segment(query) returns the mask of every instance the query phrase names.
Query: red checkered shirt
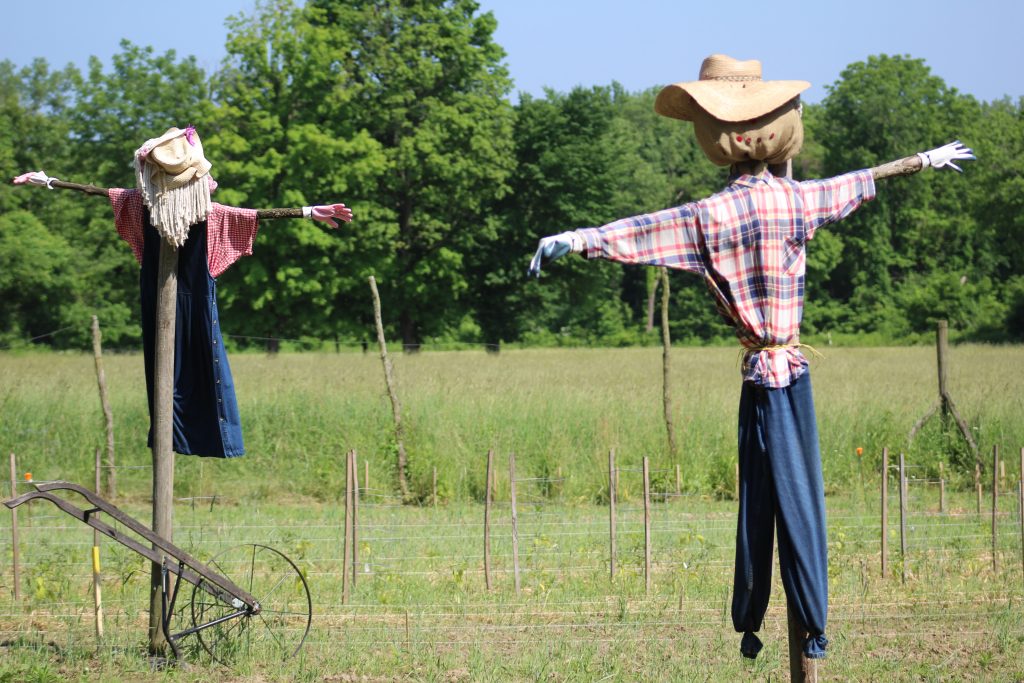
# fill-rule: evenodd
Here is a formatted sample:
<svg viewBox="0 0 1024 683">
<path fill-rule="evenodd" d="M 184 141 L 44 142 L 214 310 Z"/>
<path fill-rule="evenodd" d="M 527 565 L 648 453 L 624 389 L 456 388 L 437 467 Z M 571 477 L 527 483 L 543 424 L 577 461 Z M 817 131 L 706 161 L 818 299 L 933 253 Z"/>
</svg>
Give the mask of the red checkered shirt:
<svg viewBox="0 0 1024 683">
<path fill-rule="evenodd" d="M 766 173 L 756 176 L 738 176 L 725 190 L 706 199 L 661 211 L 620 220 L 601 227 L 578 230 L 585 243 L 584 252 L 588 258 L 601 258 L 632 264 L 658 265 L 702 274 L 723 317 L 732 324 L 745 351 L 742 369 L 743 379 L 770 388 L 786 387 L 806 371 L 807 362 L 797 345 L 803 305 L 806 243 L 819 227 L 843 219 L 866 201 L 874 198 L 875 190 L 871 170 L 863 170 L 828 179 L 798 182 Z"/>
<path fill-rule="evenodd" d="M 252 247 L 258 228 L 257 210 L 231 207 L 212 202 L 210 212 L 207 217 L 207 258 L 210 275 L 216 279 L 241 257 L 252 253 Z M 143 257 L 143 205 L 140 193 L 135 189 L 109 189 L 108 195 L 114 211 L 116 231 L 131 247 L 137 261 L 141 264 Z"/>
</svg>

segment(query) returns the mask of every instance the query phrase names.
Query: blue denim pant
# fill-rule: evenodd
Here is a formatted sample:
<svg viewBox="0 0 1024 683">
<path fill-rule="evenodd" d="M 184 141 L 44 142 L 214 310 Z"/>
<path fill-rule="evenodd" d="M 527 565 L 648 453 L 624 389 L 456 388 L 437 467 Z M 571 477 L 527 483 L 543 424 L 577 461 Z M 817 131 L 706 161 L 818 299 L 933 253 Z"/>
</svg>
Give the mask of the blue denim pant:
<svg viewBox="0 0 1024 683">
<path fill-rule="evenodd" d="M 825 656 L 828 592 L 826 522 L 820 453 L 810 374 L 806 372 L 789 386 L 781 389 L 767 389 L 744 381 L 741 397 L 738 428 L 740 480 L 735 576 L 732 614 L 735 630 L 745 633 L 740 649 L 746 657 L 755 657 L 762 644 L 753 633 L 760 629 L 769 602 L 773 559 L 773 532 L 777 529 L 781 578 L 790 607 L 811 634 L 803 648 L 807 657 L 818 658 Z"/>
</svg>

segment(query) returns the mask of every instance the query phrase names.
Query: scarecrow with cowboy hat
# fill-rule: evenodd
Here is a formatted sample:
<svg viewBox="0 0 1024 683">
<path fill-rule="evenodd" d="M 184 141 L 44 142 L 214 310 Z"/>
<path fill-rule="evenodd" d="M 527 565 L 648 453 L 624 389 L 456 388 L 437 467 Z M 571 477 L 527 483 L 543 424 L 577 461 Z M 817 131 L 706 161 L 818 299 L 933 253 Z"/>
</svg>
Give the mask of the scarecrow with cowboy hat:
<svg viewBox="0 0 1024 683">
<path fill-rule="evenodd" d="M 147 140 L 133 155 L 137 187 L 133 189 L 104 188 L 61 181 L 37 170 L 14 178 L 13 183 L 70 189 L 108 197 L 113 207 L 116 231 L 129 245 L 141 267 L 140 279 L 144 358 L 151 423 L 149 446 L 153 441 L 152 425 L 158 264 L 162 239 L 178 248 L 176 325 L 174 359 L 173 448 L 177 453 L 219 457 L 236 457 L 244 454 L 240 416 L 222 336 L 216 298 L 216 279 L 242 256 L 251 254 L 260 218 L 306 217 L 322 221 L 336 229 L 337 220 L 352 221 L 352 211 L 343 204 L 286 209 L 256 210 L 226 206 L 210 201 L 216 186 L 198 134 L 192 126 L 182 129 L 171 127 L 161 136 Z"/>
<path fill-rule="evenodd" d="M 723 318 L 732 325 L 744 349 L 738 435 L 740 476 L 739 507 L 732 616 L 735 629 L 742 634 L 741 654 L 753 659 L 763 646 L 757 635 L 768 605 L 772 573 L 773 531 L 777 532 L 782 581 L 791 609 L 808 632 L 803 653 L 810 658 L 825 657 L 827 604 L 827 548 L 823 481 L 810 375 L 799 334 L 803 303 L 806 244 L 820 227 L 841 220 L 875 195 L 875 180 L 918 172 L 926 167 L 959 169 L 954 161 L 975 158 L 959 141 L 881 166 L 826 179 L 797 182 L 787 177 L 787 164 L 799 151 L 804 139 L 799 94 L 811 85 L 805 81 L 763 81 L 759 61 L 739 61 L 720 54 L 704 59 L 698 80 L 668 85 L 656 97 L 655 110 L 661 115 L 692 122 L 699 145 L 712 163 L 731 167 L 730 183 L 723 191 L 703 200 L 593 228 L 578 229 L 541 239 L 529 271 L 538 277 L 542 264 L 573 252 L 624 263 L 663 266 L 701 274 Z"/>
</svg>

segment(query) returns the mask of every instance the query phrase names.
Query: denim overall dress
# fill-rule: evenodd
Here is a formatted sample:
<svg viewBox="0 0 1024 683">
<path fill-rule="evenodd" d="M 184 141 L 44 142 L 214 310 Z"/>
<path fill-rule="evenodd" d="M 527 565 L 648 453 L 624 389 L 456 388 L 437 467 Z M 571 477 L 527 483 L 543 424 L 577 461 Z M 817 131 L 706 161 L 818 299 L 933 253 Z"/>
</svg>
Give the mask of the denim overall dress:
<svg viewBox="0 0 1024 683">
<path fill-rule="evenodd" d="M 177 299 L 174 352 L 173 448 L 176 453 L 212 457 L 236 457 L 245 454 L 240 419 L 233 381 L 221 335 L 216 294 L 216 280 L 210 275 L 207 251 L 207 224 L 205 220 L 191 226 L 187 240 L 178 250 Z M 140 275 L 141 304 L 145 371 L 151 424 L 147 445 L 153 445 L 153 404 L 156 333 L 157 283 L 162 238 L 150 223 L 148 210 L 143 212 L 144 245 Z"/>
</svg>

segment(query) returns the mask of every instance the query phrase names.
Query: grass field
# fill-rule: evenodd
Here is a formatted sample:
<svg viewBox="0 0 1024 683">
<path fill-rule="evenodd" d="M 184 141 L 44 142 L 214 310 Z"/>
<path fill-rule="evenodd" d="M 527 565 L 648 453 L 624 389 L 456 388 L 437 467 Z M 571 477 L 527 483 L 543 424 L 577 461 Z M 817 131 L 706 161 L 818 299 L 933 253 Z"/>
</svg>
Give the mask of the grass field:
<svg viewBox="0 0 1024 683">
<path fill-rule="evenodd" d="M 109 680 L 511 681 L 780 680 L 786 673 L 784 600 L 777 585 L 764 629 L 765 650 L 753 665 L 741 660 L 729 616 L 735 517 L 733 488 L 738 367 L 734 349 L 676 349 L 673 354 L 676 423 L 681 443 L 682 495 L 653 506 L 653 589 L 644 591 L 640 459 L 651 457 L 655 492 L 674 491 L 674 461 L 664 453 L 659 350 L 572 350 L 424 353 L 396 358 L 415 489 L 429 503 L 433 468 L 438 467 L 440 505 L 401 506 L 392 494 L 390 415 L 378 357 L 358 353 L 232 356 L 249 453 L 237 462 L 178 457 L 176 494 L 178 502 L 175 541 L 204 559 L 237 543 L 265 543 L 288 553 L 309 580 L 314 606 L 313 630 L 299 657 L 284 664 L 257 657 L 227 669 L 192 651 L 188 667 L 153 673 L 144 654 L 147 569 L 139 557 L 103 542 L 106 639 L 98 651 L 93 634 L 87 528 L 42 502 L 22 514 L 22 602 L 11 600 L 10 529 L 0 524 L 0 681 Z M 828 496 L 830 555 L 830 657 L 821 670 L 821 680 L 1022 680 L 1024 676 L 1024 590 L 1016 499 L 1001 497 L 996 568 L 992 568 L 990 498 L 978 515 L 970 475 L 974 460 L 936 418 L 911 445 L 905 442 L 910 427 L 937 399 L 933 349 L 831 349 L 812 366 Z M 0 355 L 0 444 L 37 478 L 91 482 L 93 452 L 104 440 L 91 357 L 80 355 Z M 1009 483 L 1018 481 L 1017 453 L 1024 442 L 1024 348 L 957 347 L 951 352 L 950 391 L 975 433 L 987 472 L 994 443 L 1002 446 Z M 118 460 L 119 470 L 119 504 L 148 524 L 147 422 L 140 356 L 124 355 L 104 359 L 116 422 Z M 900 562 L 895 485 L 890 503 L 889 574 L 879 575 L 878 462 L 882 446 L 906 451 L 911 473 L 906 564 Z M 359 577 L 348 605 L 341 601 L 343 454 L 350 447 L 370 466 L 370 485 L 359 514 Z M 482 505 L 485 453 L 491 447 L 499 454 L 498 499 L 493 526 L 495 590 L 485 590 L 482 573 Z M 608 578 L 607 452 L 612 447 L 623 469 L 616 580 Z M 512 578 L 507 462 L 509 451 L 517 453 L 522 590 L 516 595 Z M 941 462 L 950 481 L 947 511 L 939 515 L 935 478 Z"/>
</svg>

